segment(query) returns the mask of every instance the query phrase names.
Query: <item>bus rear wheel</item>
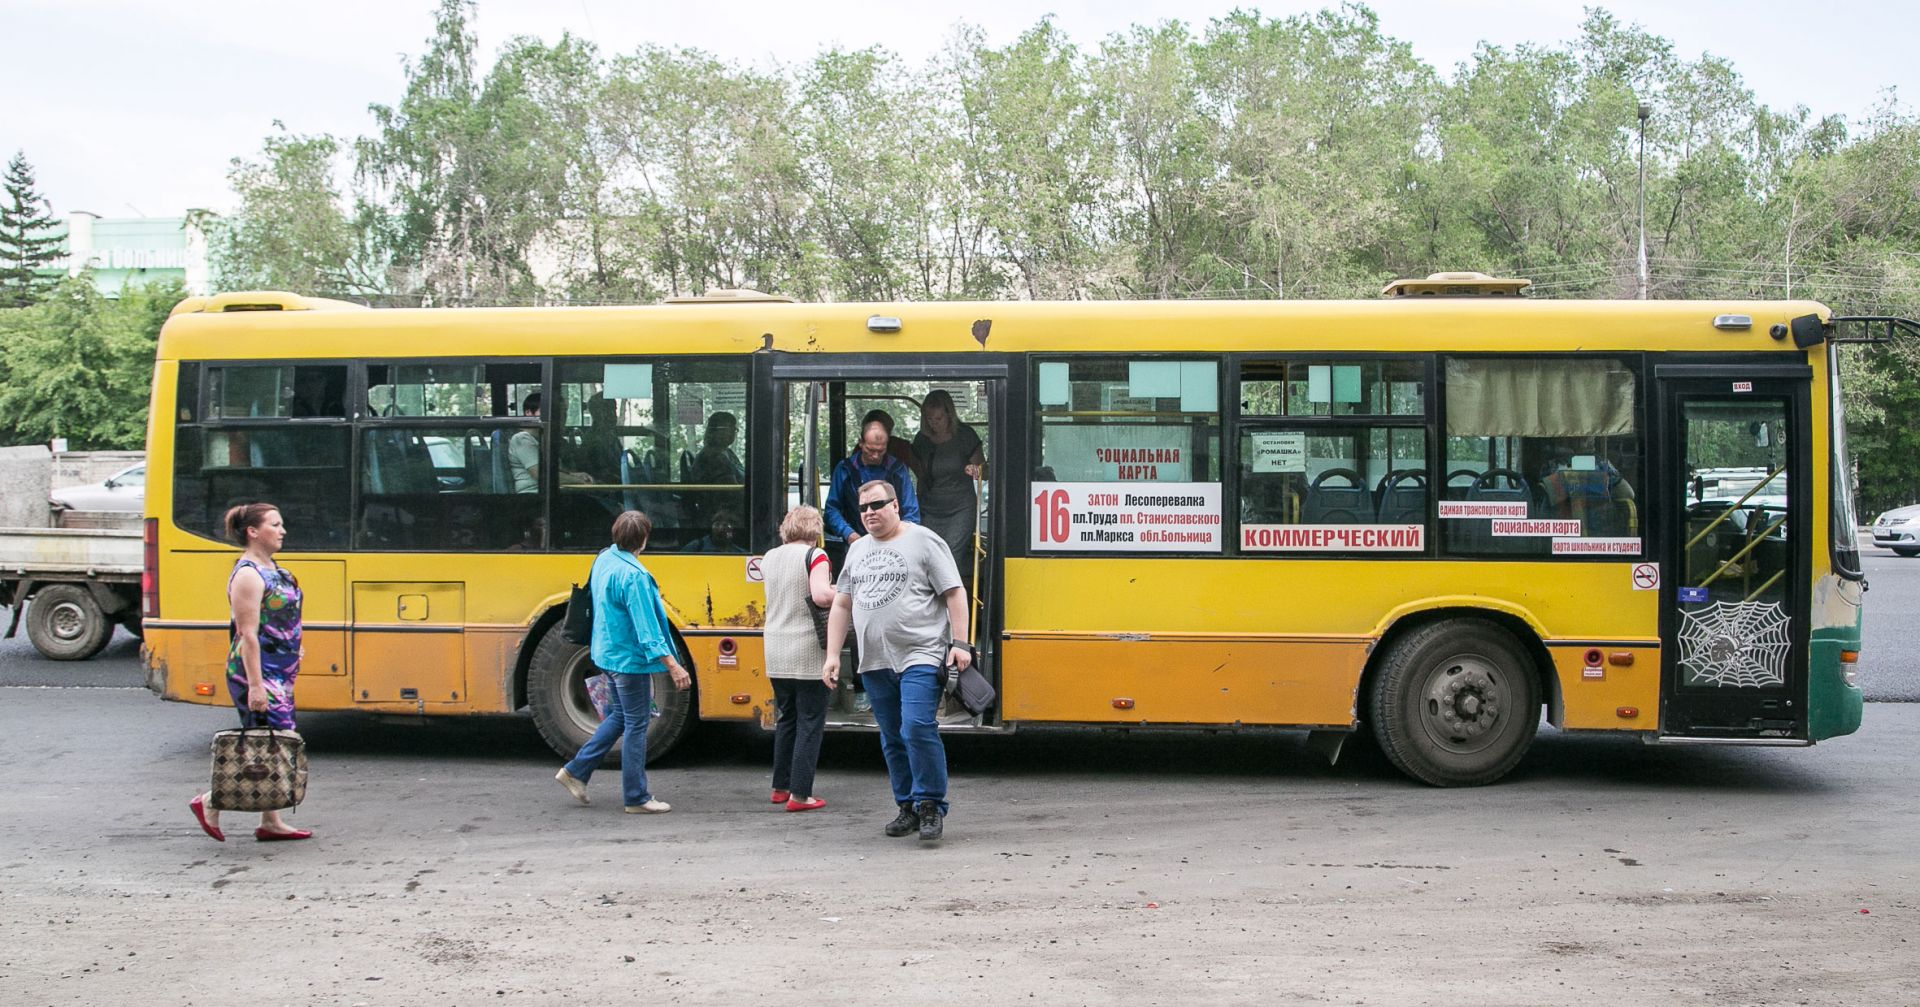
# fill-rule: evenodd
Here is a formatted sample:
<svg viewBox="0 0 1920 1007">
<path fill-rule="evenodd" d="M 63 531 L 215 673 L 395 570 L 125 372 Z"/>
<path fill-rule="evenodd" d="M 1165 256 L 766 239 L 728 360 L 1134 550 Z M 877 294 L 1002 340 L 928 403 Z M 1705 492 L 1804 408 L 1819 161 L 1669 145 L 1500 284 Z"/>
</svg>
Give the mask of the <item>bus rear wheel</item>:
<svg viewBox="0 0 1920 1007">
<path fill-rule="evenodd" d="M 599 673 L 589 659 L 588 648 L 565 641 L 557 626 L 543 635 L 529 663 L 528 700 L 536 727 L 550 747 L 563 758 L 572 758 L 602 721 L 587 692 L 586 678 Z M 653 715 L 647 737 L 647 762 L 655 762 L 681 742 L 694 720 L 695 689 L 675 690 L 666 674 L 655 675 L 652 685 Z M 616 743 L 605 765 L 618 765 L 620 746 Z M 681 661 L 690 668 L 683 651 Z"/>
<path fill-rule="evenodd" d="M 1379 745 L 1396 767 L 1411 777 L 1434 786 L 1470 786 L 1490 783 L 1506 775 L 1522 759 L 1536 732 L 1540 714 L 1535 664 L 1511 632 L 1481 619 L 1453 619 L 1417 628 L 1391 646 L 1376 677 L 1371 702 L 1371 719 Z"/>
<path fill-rule="evenodd" d="M 52 660 L 69 661 L 90 659 L 106 646 L 111 637 L 113 626 L 87 588 L 72 584 L 56 584 L 42 588 L 29 601 L 25 618 L 29 640 L 40 654 Z"/>
</svg>

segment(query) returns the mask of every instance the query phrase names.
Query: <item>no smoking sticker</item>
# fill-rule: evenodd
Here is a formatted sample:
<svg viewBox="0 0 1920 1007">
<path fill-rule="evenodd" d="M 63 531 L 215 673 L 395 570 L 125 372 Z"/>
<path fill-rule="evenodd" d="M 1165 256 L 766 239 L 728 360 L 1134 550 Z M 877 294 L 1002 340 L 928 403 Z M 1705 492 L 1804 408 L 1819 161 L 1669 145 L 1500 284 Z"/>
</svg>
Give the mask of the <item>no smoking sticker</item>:
<svg viewBox="0 0 1920 1007">
<path fill-rule="evenodd" d="M 765 578 L 762 563 L 763 557 L 757 556 L 747 557 L 745 568 L 746 581 L 750 583 L 763 583 Z"/>
<path fill-rule="evenodd" d="M 1633 565 L 1631 574 L 1632 582 L 1634 590 L 1657 590 L 1660 585 L 1660 572 L 1658 563 L 1641 563 Z"/>
</svg>

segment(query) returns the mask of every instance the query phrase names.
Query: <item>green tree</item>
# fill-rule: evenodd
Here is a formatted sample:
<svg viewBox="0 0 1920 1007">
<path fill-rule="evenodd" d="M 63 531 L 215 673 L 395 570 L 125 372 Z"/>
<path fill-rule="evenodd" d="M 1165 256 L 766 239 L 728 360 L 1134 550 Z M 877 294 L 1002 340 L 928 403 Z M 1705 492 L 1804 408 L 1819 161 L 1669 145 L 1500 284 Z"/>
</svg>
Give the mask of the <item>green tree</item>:
<svg viewBox="0 0 1920 1007">
<path fill-rule="evenodd" d="M 58 279 L 42 276 L 40 271 L 53 268 L 61 256 L 60 238 L 51 233 L 55 226 L 47 201 L 38 193 L 33 170 L 20 150 L 8 163 L 4 180 L 4 202 L 0 202 L 0 308 L 29 306 L 44 297 Z"/>
<path fill-rule="evenodd" d="M 90 274 L 64 279 L 45 300 L 33 307 L 0 312 L 0 338 L 9 348 L 6 379 L 0 386 L 0 415 L 6 416 L 13 442 L 32 442 L 64 437 L 75 450 L 132 449 L 144 444 L 154 356 L 159 330 L 171 308 L 185 295 L 177 283 L 128 288 L 115 300 L 98 294 Z"/>
<path fill-rule="evenodd" d="M 259 161 L 234 159 L 227 178 L 240 203 L 232 217 L 209 222 L 215 285 L 222 289 L 279 289 L 311 294 L 364 295 L 382 292 L 383 280 L 357 222 L 349 216 L 333 178 L 333 163 L 341 148 L 333 137 L 293 135 L 283 132 L 265 139 Z"/>
</svg>

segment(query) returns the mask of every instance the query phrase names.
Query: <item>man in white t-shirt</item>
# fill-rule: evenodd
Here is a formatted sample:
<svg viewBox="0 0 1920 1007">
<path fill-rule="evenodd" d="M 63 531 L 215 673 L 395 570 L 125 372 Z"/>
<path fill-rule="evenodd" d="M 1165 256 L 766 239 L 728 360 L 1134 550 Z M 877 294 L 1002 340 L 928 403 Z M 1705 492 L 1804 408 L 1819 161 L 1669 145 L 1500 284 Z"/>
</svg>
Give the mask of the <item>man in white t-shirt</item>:
<svg viewBox="0 0 1920 1007">
<path fill-rule="evenodd" d="M 830 690 L 838 685 L 841 652 L 850 624 L 857 637 L 861 679 L 870 698 L 899 815 L 884 828 L 887 835 L 899 838 L 917 830 L 922 840 L 939 840 L 948 808 L 946 754 L 938 733 L 939 669 L 945 663 L 964 670 L 972 655 L 961 643 L 968 639 L 968 612 L 964 586 L 947 543 L 925 527 L 902 520 L 895 488 L 885 479 L 866 482 L 858 491 L 860 518 L 868 533 L 849 546 L 830 617 L 823 678 Z"/>
<path fill-rule="evenodd" d="M 539 431 L 529 428 L 522 428 L 510 436 L 507 449 L 509 473 L 513 483 L 513 491 L 517 494 L 533 494 L 539 492 L 539 467 L 541 452 Z M 527 395 L 522 407 L 522 416 L 536 419 L 540 414 L 543 398 L 538 391 Z"/>
</svg>

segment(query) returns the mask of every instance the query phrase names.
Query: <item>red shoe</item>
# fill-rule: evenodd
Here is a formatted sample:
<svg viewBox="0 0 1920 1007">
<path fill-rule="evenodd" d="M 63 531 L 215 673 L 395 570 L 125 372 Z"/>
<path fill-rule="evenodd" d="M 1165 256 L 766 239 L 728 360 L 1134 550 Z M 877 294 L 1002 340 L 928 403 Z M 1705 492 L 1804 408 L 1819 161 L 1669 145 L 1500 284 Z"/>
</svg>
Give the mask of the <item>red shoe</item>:
<svg viewBox="0 0 1920 1007">
<path fill-rule="evenodd" d="M 264 842 L 271 841 L 292 841 L 309 839 L 314 834 L 309 830 L 293 830 L 286 832 L 275 832 L 262 828 L 256 828 L 255 833 L 256 840 Z"/>
<path fill-rule="evenodd" d="M 785 807 L 786 812 L 798 812 L 809 811 L 824 808 L 827 802 L 817 797 L 809 797 L 806 801 L 788 800 Z"/>
<path fill-rule="evenodd" d="M 189 802 L 189 806 L 204 832 L 217 841 L 225 842 L 224 832 L 207 821 L 203 795 L 198 795 Z"/>
<path fill-rule="evenodd" d="M 770 795 L 770 803 L 775 804 L 780 804 L 787 803 L 791 797 L 790 792 L 786 790 L 774 789 Z"/>
</svg>

